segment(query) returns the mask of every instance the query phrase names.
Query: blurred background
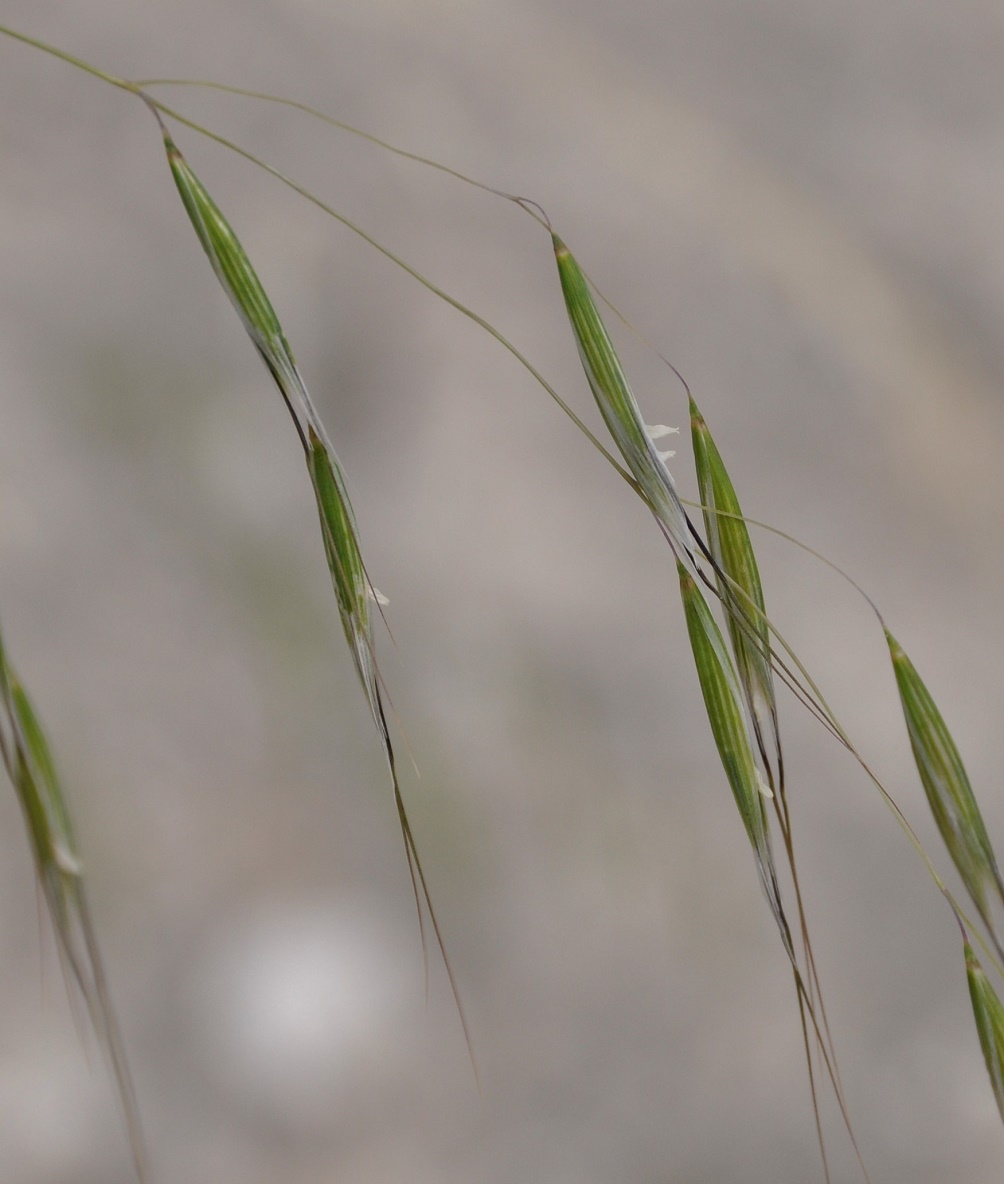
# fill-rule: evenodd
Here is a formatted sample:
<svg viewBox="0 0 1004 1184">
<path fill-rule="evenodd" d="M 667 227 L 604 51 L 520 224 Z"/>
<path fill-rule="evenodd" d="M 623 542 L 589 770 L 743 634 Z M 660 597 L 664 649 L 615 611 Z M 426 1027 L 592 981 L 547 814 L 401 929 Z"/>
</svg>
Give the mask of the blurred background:
<svg viewBox="0 0 1004 1184">
<path fill-rule="evenodd" d="M 299 446 L 285 412 L 201 253 L 172 185 L 155 124 L 140 102 L 24 45 L 0 40 L 0 606 L 6 642 L 47 723 L 75 811 L 98 928 L 161 1184 L 331 1183 L 790 1184 L 822 1179 L 792 986 L 700 704 L 669 552 L 639 502 L 507 353 L 366 245 L 247 163 L 178 126 L 176 140 L 241 236 L 275 304 L 350 479 L 372 578 L 390 602 L 381 663 L 401 725 L 406 800 L 470 1019 L 483 1085 L 479 1097 L 443 971 L 433 951 L 427 1006 L 417 923 L 383 758 L 344 646 Z M 1001 757 L 1004 379 L 1004 17 L 992 0 L 627 0 L 616 6 L 594 0 L 387 0 L 46 4 L 7 0 L 4 21 L 124 77 L 206 77 L 293 97 L 541 204 L 603 291 L 685 374 L 731 468 L 745 509 L 824 551 L 869 590 L 933 691 L 962 749 L 992 832 L 1004 844 Z M 1004 1140 L 970 1017 L 958 932 L 919 861 L 855 764 L 791 701 L 782 720 L 804 885 L 851 1115 L 875 1184 L 999 1181 Z M 598 422 L 571 342 L 546 234 L 512 206 L 283 109 L 222 95 L 162 89 L 158 97 L 234 138 L 301 181 L 509 335 L 592 425 Z M 0 1177 L 35 1184 L 118 1184 L 132 1178 L 117 1108 L 97 1049 L 74 1028 L 12 793 L 0 794 Z M 789 544 L 759 535 L 768 607 L 859 745 L 936 851 L 876 620 L 846 584 Z M 664 366 L 625 333 L 622 352 L 648 419 L 684 427 L 674 472 L 693 493 L 684 396 Z M 830 1099 L 823 1104 L 836 1181 L 860 1179 Z"/>
</svg>

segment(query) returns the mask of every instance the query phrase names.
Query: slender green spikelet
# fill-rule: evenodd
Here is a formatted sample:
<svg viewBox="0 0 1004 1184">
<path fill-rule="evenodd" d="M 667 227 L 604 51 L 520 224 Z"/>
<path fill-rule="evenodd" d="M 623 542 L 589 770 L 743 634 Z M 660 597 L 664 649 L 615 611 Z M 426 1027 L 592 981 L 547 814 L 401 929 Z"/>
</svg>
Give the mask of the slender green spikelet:
<svg viewBox="0 0 1004 1184">
<path fill-rule="evenodd" d="M 1004 1120 L 1004 1007 L 976 957 L 968 938 L 964 936 L 964 950 L 967 978 L 977 1032 L 996 1101 Z"/>
<path fill-rule="evenodd" d="M 303 447 L 307 451 L 306 430 L 310 425 L 330 450 L 330 445 L 272 305 L 238 238 L 210 195 L 177 148 L 167 131 L 162 128 L 170 168 L 183 203 L 202 246 L 220 283 L 238 314 L 248 334 L 274 379 L 296 425 Z"/>
<path fill-rule="evenodd" d="M 0 757 L 21 804 L 39 880 L 68 980 L 76 984 L 100 1043 L 111 1065 L 128 1131 L 137 1177 L 141 1182 L 147 1180 L 146 1159 L 136 1101 L 122 1041 L 108 991 L 104 969 L 85 894 L 81 862 L 65 797 L 46 737 L 30 698 L 7 659 L 0 637 Z"/>
<path fill-rule="evenodd" d="M 691 430 L 697 476 L 709 550 L 715 562 L 717 588 L 727 611 L 727 623 L 737 672 L 767 771 L 771 768 L 767 753 L 773 753 L 780 767 L 781 758 L 777 722 L 777 706 L 770 657 L 770 638 L 759 571 L 749 534 L 734 487 L 711 433 L 692 396 L 690 400 Z"/>
<path fill-rule="evenodd" d="M 742 692 L 722 634 L 701 590 L 682 564 L 678 564 L 681 592 L 689 636 L 702 693 L 714 740 L 745 829 L 753 848 L 760 878 L 789 956 L 794 963 L 795 957 L 789 928 L 783 910 L 770 841 L 765 800 L 770 791 L 758 771 L 750 739 Z"/>
<path fill-rule="evenodd" d="M 562 291 L 582 365 L 595 400 L 614 441 L 639 489 L 662 527 L 678 561 L 692 573 L 696 572 L 687 517 L 665 462 L 667 454 L 660 454 L 653 441 L 669 429 L 647 427 L 584 277 L 575 259 L 559 237 L 552 235 L 554 249 Z"/>
<path fill-rule="evenodd" d="M 991 933 L 996 935 L 989 903 L 988 890 L 1004 903 L 1004 886 L 986 828 L 960 754 L 943 718 L 911 661 L 887 628 L 886 636 L 915 761 L 938 830 L 972 900 Z"/>
<path fill-rule="evenodd" d="M 292 417 L 302 445 L 319 512 L 323 544 L 343 629 L 371 713 L 378 730 L 388 766 L 420 922 L 424 901 L 448 975 L 473 1065 L 474 1059 L 466 1019 L 401 794 L 395 756 L 382 698 L 380 679 L 375 657 L 372 606 L 379 598 L 368 577 L 344 474 L 307 390 L 272 305 L 240 241 L 161 123 L 170 168 L 189 218 L 219 280 L 277 386 Z"/>
<path fill-rule="evenodd" d="M 749 740 L 741 694 L 734 667 L 725 645 L 723 637 L 704 596 L 689 573 L 680 565 L 679 576 L 687 626 L 701 688 L 713 735 L 748 836 L 755 850 L 765 851 L 767 823 L 763 804 L 764 796 L 760 786 Z"/>
<path fill-rule="evenodd" d="M 343 472 L 313 405 L 275 311 L 249 259 L 234 231 L 165 130 L 164 137 L 169 164 L 187 213 L 218 278 L 281 393 L 301 439 L 319 510 L 323 541 L 345 635 L 372 712 L 386 744 L 390 743 L 386 734 L 374 659 L 370 604 L 373 596 L 364 566 L 358 532 Z"/>
<path fill-rule="evenodd" d="M 378 728 L 383 732 L 385 728 L 380 702 L 378 679 L 374 660 L 371 607 L 375 594 L 370 587 L 359 547 L 357 531 L 341 471 L 313 429 L 308 427 L 308 468 L 317 502 L 326 557 L 346 638 Z"/>
<path fill-rule="evenodd" d="M 368 580 L 358 543 L 358 537 L 341 470 L 312 427 L 308 427 L 308 467 L 317 502 L 326 557 L 345 635 L 375 723 L 380 734 L 389 770 L 419 918 L 421 925 L 421 902 L 424 901 L 448 977 L 476 1078 L 478 1073 L 466 1016 L 401 793 L 394 751 L 381 696 L 379 676 L 375 660 L 372 626 L 372 605 L 380 597 Z"/>
</svg>

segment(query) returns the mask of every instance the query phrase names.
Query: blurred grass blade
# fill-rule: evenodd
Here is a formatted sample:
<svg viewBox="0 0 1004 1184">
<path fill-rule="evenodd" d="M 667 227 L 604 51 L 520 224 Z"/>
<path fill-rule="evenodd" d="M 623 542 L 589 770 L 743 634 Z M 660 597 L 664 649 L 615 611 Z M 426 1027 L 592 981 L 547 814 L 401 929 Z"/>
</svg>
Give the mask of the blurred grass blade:
<svg viewBox="0 0 1004 1184">
<path fill-rule="evenodd" d="M 719 627 L 702 592 L 689 572 L 679 563 L 680 585 L 688 632 L 707 714 L 715 743 L 748 837 L 753 848 L 761 881 L 790 959 L 797 965 L 790 930 L 783 908 L 770 841 L 764 794 L 770 792 L 759 774 L 751 745 L 743 699 L 734 668 Z"/>
<path fill-rule="evenodd" d="M 708 547 L 716 566 L 716 583 L 724 606 L 736 669 L 768 774 L 771 767 L 767 754 L 772 754 L 777 762 L 779 782 L 783 767 L 777 721 L 777 706 L 770 657 L 770 640 L 761 581 L 750 537 L 734 487 L 714 440 L 692 396 L 690 404 L 692 442 Z"/>
<path fill-rule="evenodd" d="M 582 364 L 593 395 L 605 422 L 630 472 L 667 536 L 678 561 L 690 572 L 696 573 L 687 517 L 670 474 L 644 422 L 638 405 L 581 270 L 567 247 L 557 235 L 552 235 L 554 249 L 562 291 Z"/>
<path fill-rule="evenodd" d="M 474 1057 L 466 1017 L 400 791 L 395 755 L 383 703 L 375 654 L 372 609 L 377 597 L 365 569 L 356 523 L 343 472 L 306 388 L 276 314 L 249 259 L 234 231 L 175 145 L 156 110 L 150 105 L 162 130 L 170 168 L 189 218 L 218 278 L 276 384 L 291 415 L 302 444 L 318 508 L 324 548 L 344 632 L 371 713 L 378 730 L 389 770 L 420 922 L 423 900 L 446 968 L 473 1065 Z"/>
<path fill-rule="evenodd" d="M 109 1061 L 115 1080 L 130 1140 L 137 1179 L 147 1181 L 146 1158 L 135 1095 L 121 1037 L 111 1003 L 103 965 L 84 890 L 82 867 L 66 802 L 46 737 L 29 697 L 8 661 L 0 638 L 0 756 L 22 807 L 39 881 L 52 922 L 62 963 L 79 991 L 99 1041 Z"/>
<path fill-rule="evenodd" d="M 1004 1007 L 976 957 L 968 938 L 964 936 L 964 949 L 967 977 L 976 1028 L 996 1101 L 1004 1121 Z"/>
<path fill-rule="evenodd" d="M 947 849 L 980 915 L 999 947 L 988 898 L 988 889 L 1004 903 L 1004 888 L 990 840 L 958 749 L 934 701 L 910 660 L 887 628 L 885 632 L 916 765 L 936 824 Z"/>
</svg>

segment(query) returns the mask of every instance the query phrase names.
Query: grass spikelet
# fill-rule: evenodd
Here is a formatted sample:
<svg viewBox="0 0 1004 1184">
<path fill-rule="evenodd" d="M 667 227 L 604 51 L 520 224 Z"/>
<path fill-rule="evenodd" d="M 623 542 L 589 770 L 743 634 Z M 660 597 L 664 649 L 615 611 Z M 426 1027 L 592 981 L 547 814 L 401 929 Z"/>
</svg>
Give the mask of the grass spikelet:
<svg viewBox="0 0 1004 1184">
<path fill-rule="evenodd" d="M 320 514 L 323 542 L 345 634 L 371 710 L 379 723 L 382 715 L 374 660 L 370 607 L 373 595 L 364 566 L 354 513 L 348 495 L 344 474 L 319 419 L 275 311 L 249 259 L 234 231 L 165 130 L 164 137 L 170 167 L 190 220 L 218 278 L 281 393 L 299 433 Z"/>
<path fill-rule="evenodd" d="M 682 564 L 678 564 L 681 591 L 689 637 L 708 718 L 715 743 L 748 837 L 753 848 L 761 881 L 788 953 L 794 965 L 795 956 L 789 927 L 783 910 L 770 842 L 764 790 L 769 791 L 758 771 L 751 744 L 741 689 L 723 637 L 704 596 L 694 579 Z"/>
<path fill-rule="evenodd" d="M 716 585 L 726 610 L 727 622 L 738 677 L 754 727 L 759 748 L 769 778 L 771 774 L 770 754 L 775 758 L 780 782 L 782 762 L 777 722 L 777 706 L 770 657 L 770 638 L 760 575 L 749 534 L 734 487 L 711 433 L 692 396 L 690 396 L 691 433 L 707 543 L 716 567 Z"/>
<path fill-rule="evenodd" d="M 8 661 L 0 637 L 0 756 L 22 807 L 39 882 L 53 926 L 60 955 L 69 982 L 75 983 L 113 1073 L 128 1132 L 136 1174 L 141 1184 L 147 1180 L 146 1158 L 136 1101 L 122 1041 L 108 991 L 106 977 L 85 894 L 81 862 L 66 801 L 47 740 L 29 696 Z"/>
<path fill-rule="evenodd" d="M 1004 887 L 989 837 L 958 749 L 930 693 L 908 657 L 889 630 L 885 629 L 886 636 L 916 766 L 939 832 L 968 892 L 1000 951 L 989 902 L 988 889 L 1004 903 Z"/>
<path fill-rule="evenodd" d="M 687 517 L 664 459 L 655 446 L 652 434 L 646 426 L 635 398 L 582 272 L 568 248 L 557 235 L 551 235 L 562 291 L 579 354 L 590 388 L 608 429 L 632 476 L 663 529 L 678 560 L 690 573 L 696 573 Z"/>
<path fill-rule="evenodd" d="M 964 931 L 963 931 L 966 972 L 977 1032 L 996 1101 L 1004 1121 L 1004 1006 L 982 968 Z"/>
<path fill-rule="evenodd" d="M 308 426 L 308 469 L 318 505 L 324 547 L 345 635 L 374 717 L 382 731 L 384 726 L 373 647 L 371 607 L 375 599 L 365 571 L 352 510 L 341 469 L 312 427 Z"/>
<path fill-rule="evenodd" d="M 161 127 L 170 168 L 183 203 L 202 246 L 220 283 L 238 314 L 248 334 L 274 379 L 296 425 L 304 450 L 308 452 L 307 425 L 312 426 L 319 437 L 327 443 L 323 429 L 272 305 L 238 238 L 207 191 L 180 152 L 161 121 Z"/>
<path fill-rule="evenodd" d="M 217 276 L 272 377 L 292 417 L 302 445 L 319 512 L 323 544 L 343 628 L 359 679 L 381 740 L 389 770 L 420 923 L 423 901 L 447 972 L 476 1077 L 477 1073 L 467 1022 L 402 797 L 375 656 L 372 608 L 378 597 L 367 575 L 355 519 L 343 472 L 310 397 L 276 313 L 240 241 L 218 207 L 173 142 L 153 104 L 149 104 L 161 128 L 171 171 L 189 218 Z"/>
<path fill-rule="evenodd" d="M 289 410 L 302 443 L 320 515 L 323 542 L 344 629 L 361 682 L 375 717 L 380 721 L 379 694 L 373 652 L 370 606 L 373 595 L 365 569 L 354 515 L 341 466 L 327 438 L 272 305 L 244 249 L 230 225 L 161 125 L 170 167 L 189 218 L 221 284 L 238 313 L 247 332 L 273 378 Z"/>
<path fill-rule="evenodd" d="M 759 876 L 793 971 L 805 1043 L 813 1106 L 826 1178 L 829 1174 L 818 1106 L 810 1040 L 814 1035 L 855 1151 L 857 1146 L 844 1102 L 805 919 L 784 792 L 784 772 L 771 661 L 770 631 L 756 559 L 734 488 L 708 429 L 690 397 L 691 427 L 709 545 L 705 546 L 692 528 L 665 462 L 672 453 L 659 453 L 654 442 L 674 429 L 646 425 L 580 267 L 560 238 L 551 233 L 562 290 L 581 361 L 597 405 L 636 486 L 657 519 L 677 558 L 687 625 L 707 713 L 715 743 L 754 853 Z M 793 882 L 809 978 L 802 974 L 782 900 L 771 843 L 765 800 L 773 797 Z M 692 539 L 715 567 L 717 592 L 726 610 L 735 664 L 697 580 L 710 584 L 696 563 Z"/>
</svg>

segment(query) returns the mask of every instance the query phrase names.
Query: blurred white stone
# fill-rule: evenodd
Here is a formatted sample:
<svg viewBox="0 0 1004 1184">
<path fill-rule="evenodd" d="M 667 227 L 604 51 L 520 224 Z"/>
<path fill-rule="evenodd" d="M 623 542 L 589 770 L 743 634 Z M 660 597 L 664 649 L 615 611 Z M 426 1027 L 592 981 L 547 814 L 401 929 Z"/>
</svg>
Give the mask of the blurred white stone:
<svg viewBox="0 0 1004 1184">
<path fill-rule="evenodd" d="M 388 1042 L 402 1001 L 399 970 L 375 918 L 316 901 L 291 899 L 266 904 L 261 911 L 234 918 L 222 934 L 217 930 L 194 970 L 192 998 L 195 1020 L 203 1028 L 205 1067 L 225 1093 L 244 1096 L 254 1107 L 276 1114 L 300 1128 L 329 1118 L 333 1102 Z"/>
</svg>

